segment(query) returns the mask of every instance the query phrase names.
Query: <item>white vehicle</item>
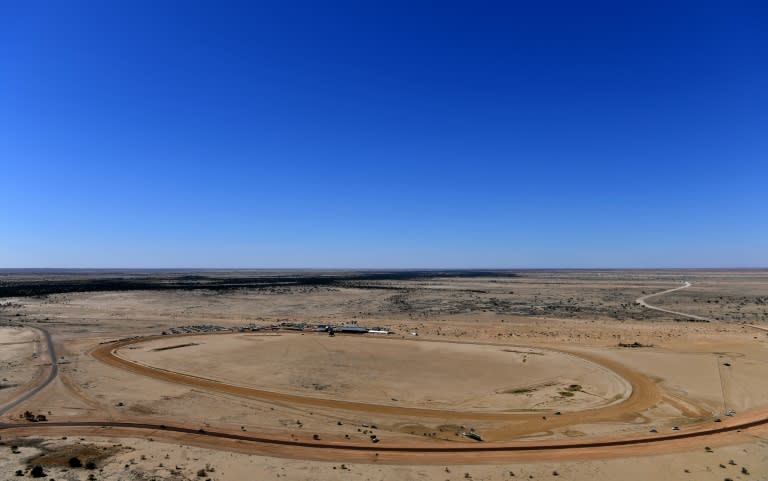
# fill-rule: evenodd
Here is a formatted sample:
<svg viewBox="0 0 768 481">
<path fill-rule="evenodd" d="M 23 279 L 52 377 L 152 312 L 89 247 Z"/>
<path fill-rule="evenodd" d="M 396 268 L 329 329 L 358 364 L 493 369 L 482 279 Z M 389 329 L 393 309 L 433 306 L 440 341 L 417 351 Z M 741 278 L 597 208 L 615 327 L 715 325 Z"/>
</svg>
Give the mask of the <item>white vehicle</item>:
<svg viewBox="0 0 768 481">
<path fill-rule="evenodd" d="M 467 432 L 463 432 L 462 435 L 481 442 L 483 441 L 483 438 L 477 433 L 473 431 L 469 431 Z"/>
</svg>

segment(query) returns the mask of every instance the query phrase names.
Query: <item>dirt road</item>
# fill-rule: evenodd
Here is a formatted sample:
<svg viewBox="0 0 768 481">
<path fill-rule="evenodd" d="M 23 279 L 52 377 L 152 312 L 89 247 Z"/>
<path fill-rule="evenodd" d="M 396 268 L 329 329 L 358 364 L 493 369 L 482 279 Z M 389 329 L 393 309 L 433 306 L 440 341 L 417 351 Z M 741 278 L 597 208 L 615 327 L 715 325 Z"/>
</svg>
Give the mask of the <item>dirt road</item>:
<svg viewBox="0 0 768 481">
<path fill-rule="evenodd" d="M 505 443 L 484 443 L 462 444 L 417 441 L 412 443 L 376 444 L 291 438 L 287 436 L 246 434 L 239 432 L 196 429 L 190 426 L 168 425 L 138 422 L 98 421 L 80 421 L 15 424 L 0 424 L 0 431 L 13 435 L 70 434 L 104 436 L 143 437 L 152 436 L 217 448 L 233 448 L 247 452 L 305 459 L 360 460 L 362 455 L 378 462 L 445 463 L 469 462 L 474 463 L 498 460 L 500 456 L 508 456 L 523 453 L 527 458 L 549 453 L 556 459 L 572 459 L 637 455 L 652 450 L 686 449 L 706 443 L 715 444 L 721 438 L 730 440 L 764 434 L 768 425 L 768 412 L 763 410 L 738 420 L 729 420 L 721 424 L 669 434 L 602 438 L 585 441 L 552 440 Z"/>
<path fill-rule="evenodd" d="M 39 327 L 32 328 L 39 331 L 46 342 L 47 352 L 50 359 L 50 367 L 49 374 L 42 383 L 36 386 L 19 397 L 1 407 L 0 408 L 0 417 L 16 407 L 32 398 L 50 384 L 58 376 L 58 362 L 56 354 L 50 334 L 47 330 Z"/>
<path fill-rule="evenodd" d="M 688 318 L 705 321 L 709 320 L 707 318 L 687 313 L 672 310 L 651 305 L 647 303 L 648 299 L 659 296 L 690 287 L 692 284 L 686 281 L 682 286 L 643 296 L 635 300 L 635 302 L 647 308 L 654 310 Z"/>
</svg>

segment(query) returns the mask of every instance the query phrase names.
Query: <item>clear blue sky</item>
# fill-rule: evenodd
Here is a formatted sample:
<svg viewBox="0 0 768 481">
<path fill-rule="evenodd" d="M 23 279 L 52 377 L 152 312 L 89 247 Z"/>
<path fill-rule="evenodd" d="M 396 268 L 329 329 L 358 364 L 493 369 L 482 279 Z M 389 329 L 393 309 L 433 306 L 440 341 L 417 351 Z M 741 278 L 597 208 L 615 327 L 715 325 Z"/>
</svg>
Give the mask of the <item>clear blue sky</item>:
<svg viewBox="0 0 768 481">
<path fill-rule="evenodd" d="M 290 2 L 32 1 L 0 2 L 0 267 L 689 267 L 768 266 L 768 8 L 764 2 L 477 2 Z"/>
</svg>

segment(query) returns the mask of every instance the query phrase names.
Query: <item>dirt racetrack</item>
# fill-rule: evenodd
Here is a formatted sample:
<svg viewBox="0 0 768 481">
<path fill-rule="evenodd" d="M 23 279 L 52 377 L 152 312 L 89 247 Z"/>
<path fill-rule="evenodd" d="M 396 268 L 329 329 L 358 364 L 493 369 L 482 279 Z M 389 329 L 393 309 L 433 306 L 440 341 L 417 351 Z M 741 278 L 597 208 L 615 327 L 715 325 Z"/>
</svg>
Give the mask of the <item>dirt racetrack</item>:
<svg viewBox="0 0 768 481">
<path fill-rule="evenodd" d="M 266 400 L 345 410 L 360 411 L 368 413 L 450 419 L 460 415 L 462 419 L 492 421 L 517 421 L 497 433 L 496 439 L 508 439 L 540 431 L 542 413 L 459 412 L 447 410 L 418 408 L 366 403 L 275 392 L 256 388 L 234 385 L 203 377 L 171 371 L 139 364 L 120 357 L 116 353 L 127 347 L 146 342 L 146 338 L 102 346 L 93 351 L 92 355 L 101 362 L 138 374 L 162 380 L 229 394 Z M 660 400 L 660 394 L 654 381 L 616 362 L 591 354 L 569 352 L 563 349 L 558 350 L 600 365 L 627 381 L 631 387 L 631 392 L 623 402 L 579 412 L 564 412 L 560 415 L 550 416 L 547 429 L 593 422 L 626 420 L 649 408 Z M 385 339 L 376 342 L 390 342 Z M 430 342 L 426 341 L 407 341 L 412 342 Z"/>
<path fill-rule="evenodd" d="M 443 412 L 459 412 L 536 413 L 558 411 L 581 411 L 621 402 L 631 394 L 631 385 L 602 365 L 572 354 L 554 350 L 516 346 L 434 341 L 424 342 L 401 337 L 329 336 L 319 333 L 242 333 L 227 335 L 185 336 L 182 343 L 175 337 L 154 338 L 113 350 L 117 357 L 151 368 L 239 387 L 251 387 L 268 393 L 300 394 L 303 398 L 344 399 L 366 405 L 370 409 L 392 406 L 406 409 L 421 408 Z"/>
</svg>

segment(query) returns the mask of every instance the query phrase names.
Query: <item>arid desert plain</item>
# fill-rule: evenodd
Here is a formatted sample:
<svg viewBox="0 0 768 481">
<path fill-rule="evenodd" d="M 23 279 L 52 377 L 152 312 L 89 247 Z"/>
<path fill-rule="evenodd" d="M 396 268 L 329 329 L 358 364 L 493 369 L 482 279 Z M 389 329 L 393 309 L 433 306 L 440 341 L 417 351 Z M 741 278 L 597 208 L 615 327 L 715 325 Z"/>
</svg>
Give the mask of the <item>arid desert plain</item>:
<svg viewBox="0 0 768 481">
<path fill-rule="evenodd" d="M 0 272 L 0 481 L 40 475 L 54 480 L 477 480 L 768 480 L 768 270 L 379 271 L 5 271 Z"/>
</svg>

